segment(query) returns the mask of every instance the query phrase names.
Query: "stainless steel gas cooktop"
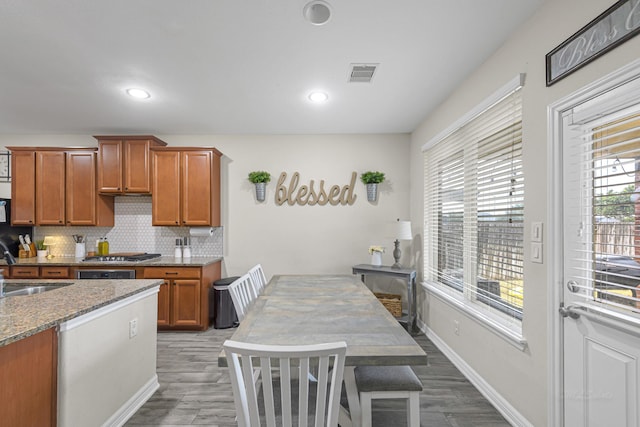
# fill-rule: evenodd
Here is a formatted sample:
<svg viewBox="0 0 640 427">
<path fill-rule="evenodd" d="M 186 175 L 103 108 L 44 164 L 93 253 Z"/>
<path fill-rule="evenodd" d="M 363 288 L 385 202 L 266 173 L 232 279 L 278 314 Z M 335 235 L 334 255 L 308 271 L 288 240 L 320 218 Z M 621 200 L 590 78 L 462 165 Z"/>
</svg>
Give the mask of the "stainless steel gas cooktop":
<svg viewBox="0 0 640 427">
<path fill-rule="evenodd" d="M 138 262 L 153 259 L 161 256 L 161 254 L 153 253 L 127 253 L 125 254 L 115 253 L 110 255 L 98 256 L 90 256 L 86 257 L 83 261 L 88 262 Z"/>
</svg>

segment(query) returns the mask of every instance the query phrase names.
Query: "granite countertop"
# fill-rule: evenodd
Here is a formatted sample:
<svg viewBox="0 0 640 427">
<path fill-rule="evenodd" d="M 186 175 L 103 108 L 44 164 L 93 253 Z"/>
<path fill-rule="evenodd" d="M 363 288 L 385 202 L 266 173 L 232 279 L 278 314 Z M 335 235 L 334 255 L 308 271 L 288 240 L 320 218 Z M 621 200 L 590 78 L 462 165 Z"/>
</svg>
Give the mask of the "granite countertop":
<svg viewBox="0 0 640 427">
<path fill-rule="evenodd" d="M 81 280 L 67 279 L 55 280 L 33 279 L 7 279 L 4 283 L 48 285 L 53 285 L 63 283 L 72 283 L 71 285 L 33 295 L 15 296 L 0 298 L 0 346 L 6 345 L 58 325 L 64 322 L 161 284 L 162 280 L 153 279 L 137 280 Z"/>
<path fill-rule="evenodd" d="M 27 258 L 16 258 L 16 262 L 15 266 L 55 266 L 94 267 L 99 266 L 104 268 L 107 267 L 168 267 L 191 266 L 203 266 L 222 261 L 223 257 L 202 257 L 180 258 L 175 258 L 171 256 L 163 256 L 149 260 L 137 262 L 111 261 L 107 262 L 89 261 L 83 261 L 83 258 L 78 258 L 62 256 L 57 256 L 51 259 L 39 260 L 35 257 Z M 0 266 L 7 265 L 5 260 L 1 259 Z"/>
</svg>

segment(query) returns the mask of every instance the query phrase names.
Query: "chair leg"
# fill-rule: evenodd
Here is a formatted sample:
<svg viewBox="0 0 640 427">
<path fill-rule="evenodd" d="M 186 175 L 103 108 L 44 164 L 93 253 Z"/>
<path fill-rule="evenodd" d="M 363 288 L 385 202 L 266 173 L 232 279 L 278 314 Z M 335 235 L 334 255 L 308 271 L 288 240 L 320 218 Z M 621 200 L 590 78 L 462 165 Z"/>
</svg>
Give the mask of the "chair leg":
<svg viewBox="0 0 640 427">
<path fill-rule="evenodd" d="M 359 400 L 359 393 L 356 385 L 354 372 L 355 366 L 345 366 L 343 379 L 345 388 L 347 394 L 350 417 L 354 426 L 358 426 L 361 425 L 361 410 Z"/>
<path fill-rule="evenodd" d="M 407 423 L 409 427 L 420 427 L 420 407 L 419 392 L 410 392 L 407 401 Z"/>
<path fill-rule="evenodd" d="M 371 427 L 372 423 L 372 397 L 371 393 L 363 392 L 360 395 L 361 427 Z"/>
</svg>

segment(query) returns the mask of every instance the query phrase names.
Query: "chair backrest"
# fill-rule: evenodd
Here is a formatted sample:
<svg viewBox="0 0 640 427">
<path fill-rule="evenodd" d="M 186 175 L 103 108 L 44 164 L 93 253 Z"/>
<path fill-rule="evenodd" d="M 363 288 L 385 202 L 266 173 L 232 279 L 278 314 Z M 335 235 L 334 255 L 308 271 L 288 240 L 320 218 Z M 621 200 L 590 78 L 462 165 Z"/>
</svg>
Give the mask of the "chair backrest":
<svg viewBox="0 0 640 427">
<path fill-rule="evenodd" d="M 313 414 L 315 427 L 337 427 L 345 359 L 347 346 L 345 342 L 339 342 L 300 346 L 259 345 L 228 340 L 223 345 L 228 361 L 239 427 L 255 427 L 261 425 L 259 418 L 263 417 L 267 426 L 278 426 L 291 427 L 296 414 L 292 409 L 292 393 L 296 389 L 291 387 L 292 380 L 298 380 L 297 398 L 298 404 L 298 426 L 308 426 L 308 416 Z M 253 373 L 259 367 L 262 386 L 262 402 L 264 406 L 264 414 L 259 413 L 258 394 Z M 311 399 L 309 374 L 312 367 L 317 381 L 312 383 L 311 390 L 316 390 L 315 399 Z M 280 397 L 274 397 L 274 385 L 280 387 Z M 275 379 L 272 373 L 277 373 Z M 281 420 L 275 421 L 280 416 Z"/>
<path fill-rule="evenodd" d="M 237 279 L 229 285 L 228 290 L 229 291 L 237 313 L 238 321 L 242 321 L 245 316 L 248 309 L 252 303 L 258 296 L 258 291 L 249 274 L 245 274 Z"/>
<path fill-rule="evenodd" d="M 259 293 L 261 293 L 264 288 L 267 284 L 266 277 L 262 268 L 261 264 L 257 264 L 257 265 L 251 268 L 248 273 L 251 277 Z"/>
</svg>

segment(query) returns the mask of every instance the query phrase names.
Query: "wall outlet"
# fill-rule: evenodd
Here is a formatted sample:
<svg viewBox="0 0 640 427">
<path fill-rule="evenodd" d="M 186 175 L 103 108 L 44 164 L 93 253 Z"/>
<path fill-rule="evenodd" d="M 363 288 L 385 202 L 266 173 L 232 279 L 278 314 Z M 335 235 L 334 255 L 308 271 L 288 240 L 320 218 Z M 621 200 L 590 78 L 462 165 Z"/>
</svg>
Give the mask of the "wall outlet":
<svg viewBox="0 0 640 427">
<path fill-rule="evenodd" d="M 454 320 L 454 331 L 455 335 L 459 335 L 460 333 L 459 326 L 459 322 L 456 320 Z"/>
<path fill-rule="evenodd" d="M 131 339 L 135 337 L 138 333 L 138 320 L 139 319 L 135 318 L 129 321 L 129 338 Z"/>
</svg>

